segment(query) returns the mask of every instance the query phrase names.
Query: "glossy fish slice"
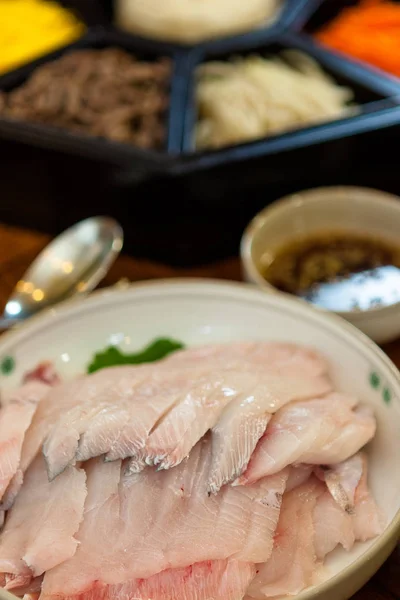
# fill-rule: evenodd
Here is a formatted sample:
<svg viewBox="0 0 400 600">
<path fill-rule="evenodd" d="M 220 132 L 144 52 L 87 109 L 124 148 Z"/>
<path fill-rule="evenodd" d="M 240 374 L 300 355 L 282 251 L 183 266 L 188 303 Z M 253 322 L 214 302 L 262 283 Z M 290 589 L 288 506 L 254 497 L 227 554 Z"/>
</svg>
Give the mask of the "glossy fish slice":
<svg viewBox="0 0 400 600">
<path fill-rule="evenodd" d="M 190 348 L 170 355 L 165 362 L 173 366 L 176 362 L 181 367 L 188 365 L 198 365 L 206 363 L 211 364 L 216 368 L 248 370 L 249 369 L 281 369 L 284 374 L 295 377 L 327 375 L 329 370 L 327 362 L 322 355 L 309 348 L 289 343 L 256 341 L 258 342 L 240 342 L 221 344 L 214 344 Z"/>
<path fill-rule="evenodd" d="M 206 485 L 211 455 L 209 439 L 197 443 L 187 460 L 174 469 L 162 471 L 147 469 L 138 475 L 120 478 L 121 466 L 119 461 L 105 463 L 99 458 L 87 463 L 88 495 L 83 522 L 77 535 L 79 546 L 75 555 L 46 574 L 44 584 L 44 593 L 50 596 L 58 594 L 72 596 L 83 593 L 98 584 L 102 586 L 126 583 L 138 578 L 146 579 L 168 568 L 183 568 L 200 562 L 227 559 L 247 563 L 261 562 L 269 557 L 272 550 L 274 533 L 278 521 L 282 496 L 288 475 L 285 471 L 252 486 L 237 488 L 226 486 L 217 496 L 208 495 Z"/>
<path fill-rule="evenodd" d="M 62 404 L 64 410 L 54 411 L 53 422 L 46 428 L 43 449 L 49 476 L 51 480 L 61 473 L 69 465 L 75 462 L 80 438 L 96 417 L 103 412 L 114 407 L 130 401 L 135 388 L 148 375 L 150 367 L 146 365 L 138 367 L 116 367 L 103 370 L 82 378 L 79 383 L 70 387 L 62 386 L 63 400 Z"/>
<path fill-rule="evenodd" d="M 266 598 L 284 595 L 294 596 L 310 585 L 316 566 L 316 559 L 314 545 L 314 533 L 313 514 L 319 495 L 323 492 L 324 486 L 314 479 L 284 495 L 281 513 L 274 541 L 274 547 L 270 560 L 264 565 L 257 565 L 258 573 L 250 585 L 247 594 L 251 598 L 262 600 Z"/>
<path fill-rule="evenodd" d="M 48 393 L 50 388 L 46 384 L 35 382 L 31 382 L 26 384 L 9 395 L 7 402 L 0 410 L 0 500 L 2 500 L 7 489 L 12 479 L 16 475 L 20 465 L 23 441 L 26 433 L 32 421 L 38 405 Z"/>
<path fill-rule="evenodd" d="M 138 579 L 116 584 L 95 584 L 89 589 L 78 595 L 65 596 L 62 590 L 54 594 L 54 589 L 49 586 L 50 574 L 44 584 L 40 600 L 92 600 L 96 599 L 107 600 L 125 600 L 129 598 L 137 600 L 242 600 L 244 593 L 255 573 L 255 565 L 236 561 L 207 561 L 202 563 L 198 563 L 182 569 L 168 569 L 147 579 Z"/>
<path fill-rule="evenodd" d="M 331 391 L 332 386 L 328 379 L 321 376 L 299 377 L 285 376 L 271 372 L 263 374 L 262 383 L 258 384 L 250 390 L 247 395 L 240 395 L 231 402 L 225 409 L 212 431 L 212 440 L 213 458 L 209 480 L 209 488 L 212 493 L 217 493 L 223 485 L 232 481 L 241 475 L 246 468 L 259 440 L 264 433 L 273 413 L 277 408 L 294 401 L 318 397 Z"/>
<path fill-rule="evenodd" d="M 372 412 L 362 407 L 355 407 L 356 399 L 339 393 L 335 393 L 320 399 L 290 404 L 280 410 L 271 420 L 252 457 L 247 470 L 236 483 L 245 484 L 280 470 L 289 464 L 303 463 L 312 464 L 328 464 L 342 462 L 360 449 L 374 436 L 376 425 Z"/>
<path fill-rule="evenodd" d="M 84 503 L 86 496 L 86 477 L 84 471 L 73 467 L 69 468 L 55 482 L 49 483 L 43 457 L 39 455 L 26 473 L 23 485 L 9 514 L 0 539 L 0 572 L 4 573 L 8 579 L 5 586 L 8 589 L 29 585 L 33 579 L 74 555 L 78 543 L 74 536 L 78 530 L 83 514 Z"/>
</svg>

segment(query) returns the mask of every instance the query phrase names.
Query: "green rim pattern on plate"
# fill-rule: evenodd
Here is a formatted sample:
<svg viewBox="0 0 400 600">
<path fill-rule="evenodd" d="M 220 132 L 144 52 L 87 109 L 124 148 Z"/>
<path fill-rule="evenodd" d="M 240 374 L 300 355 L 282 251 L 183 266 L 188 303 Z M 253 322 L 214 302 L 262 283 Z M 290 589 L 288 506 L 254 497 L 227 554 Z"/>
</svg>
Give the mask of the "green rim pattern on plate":
<svg viewBox="0 0 400 600">
<path fill-rule="evenodd" d="M 371 371 L 369 375 L 369 383 L 372 388 L 377 391 L 379 390 L 381 394 L 383 400 L 386 404 L 390 404 L 392 397 L 392 393 L 389 387 L 382 382 L 382 377 L 375 371 Z"/>
<path fill-rule="evenodd" d="M 15 360 L 12 356 L 6 356 L 1 360 L 0 367 L 1 373 L 4 375 L 11 375 L 14 370 L 16 365 Z"/>
</svg>

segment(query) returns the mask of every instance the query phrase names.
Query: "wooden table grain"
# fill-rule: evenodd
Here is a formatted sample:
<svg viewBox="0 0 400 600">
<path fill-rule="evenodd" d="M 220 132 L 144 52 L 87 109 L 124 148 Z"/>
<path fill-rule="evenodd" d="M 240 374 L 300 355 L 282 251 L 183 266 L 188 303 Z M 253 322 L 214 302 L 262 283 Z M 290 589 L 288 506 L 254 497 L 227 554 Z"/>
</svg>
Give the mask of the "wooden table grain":
<svg viewBox="0 0 400 600">
<path fill-rule="evenodd" d="M 189 269 L 176 269 L 169 266 L 132 258 L 122 255 L 116 262 L 103 282 L 102 286 L 114 284 L 123 278 L 133 281 L 145 280 L 157 278 L 186 277 L 196 277 L 215 278 L 239 281 L 241 277 L 239 261 L 235 258 L 199 268 Z M 35 257 L 49 240 L 48 236 L 34 232 L 6 226 L 0 225 L 0 304 L 2 309 L 16 282 Z M 369 583 L 356 594 L 352 600 L 400 600 L 400 543 L 391 556 L 377 574 L 371 579 Z M 400 340 L 384 346 L 384 350 L 400 369 Z"/>
</svg>

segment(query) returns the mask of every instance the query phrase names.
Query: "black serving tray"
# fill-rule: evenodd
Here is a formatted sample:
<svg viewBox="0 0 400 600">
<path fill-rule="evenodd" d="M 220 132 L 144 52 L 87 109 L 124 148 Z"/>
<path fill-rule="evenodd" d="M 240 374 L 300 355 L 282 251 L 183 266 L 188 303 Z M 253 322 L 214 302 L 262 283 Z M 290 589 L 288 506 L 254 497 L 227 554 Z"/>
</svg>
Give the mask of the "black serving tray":
<svg viewBox="0 0 400 600">
<path fill-rule="evenodd" d="M 307 25 L 314 26 L 313 14 L 323 11 L 322 18 L 329 18 L 341 6 L 348 4 L 349 0 L 287 0 L 278 18 L 273 24 L 242 35 L 212 41 L 193 47 L 188 47 L 146 39 L 123 32 L 112 26 L 112 3 L 108 0 L 62 0 L 63 4 L 75 10 L 88 23 L 88 33 L 75 43 L 54 52 L 0 78 L 0 90 L 8 90 L 19 86 L 38 66 L 74 49 L 90 47 L 97 48 L 116 45 L 147 59 L 165 55 L 170 56 L 174 62 L 174 71 L 171 83 L 170 108 L 167 116 L 168 138 L 164 151 L 145 151 L 130 145 L 75 134 L 48 126 L 0 119 L 0 139 L 15 141 L 81 157 L 101 161 L 116 167 L 116 182 L 128 185 L 156 174 L 175 175 L 281 153 L 302 146 L 320 144 L 326 141 L 354 136 L 379 127 L 388 128 L 399 121 L 400 80 L 332 52 L 314 42 L 308 35 L 301 32 Z M 215 151 L 195 152 L 193 141 L 196 121 L 195 90 L 195 69 L 202 61 L 218 59 L 228 60 L 230 56 L 252 53 L 273 54 L 284 48 L 296 48 L 312 56 L 339 82 L 353 88 L 357 102 L 361 104 L 361 112 L 355 116 L 277 135 Z"/>
<path fill-rule="evenodd" d="M 168 56 L 173 62 L 173 70 L 170 89 L 170 105 L 165 117 L 167 124 L 167 138 L 164 150 L 144 150 L 129 144 L 120 143 L 100 138 L 72 133 L 60 128 L 4 118 L 0 118 L 0 139 L 17 142 L 77 156 L 88 159 L 99 160 L 121 168 L 134 166 L 134 170 L 140 177 L 166 170 L 171 163 L 173 157 L 180 152 L 183 123 L 180 117 L 184 110 L 186 97 L 186 87 L 182 72 L 183 65 L 186 61 L 185 56 L 173 46 L 166 44 L 155 44 L 149 40 L 135 37 L 113 29 L 99 26 L 88 29 L 87 33 L 77 41 L 53 52 L 0 77 L 0 91 L 9 91 L 23 84 L 37 67 L 58 58 L 66 53 L 85 48 L 103 48 L 115 46 L 125 49 L 140 58 L 150 61 L 162 56 Z"/>
<path fill-rule="evenodd" d="M 19 86 L 40 65 L 76 48 L 118 46 L 146 58 L 167 55 L 174 60 L 170 108 L 168 115 L 168 141 L 163 152 L 144 151 L 129 145 L 76 135 L 54 128 L 0 119 L 0 220 L 32 227 L 55 234 L 78 220 L 94 214 L 109 213 L 121 222 L 125 231 L 125 250 L 132 254 L 176 265 L 191 266 L 235 254 L 238 248 L 241 233 L 254 213 L 281 196 L 301 189 L 325 185 L 349 184 L 377 187 L 400 195 L 396 149 L 400 135 L 400 80 L 329 50 L 314 42 L 310 34 L 335 15 L 350 0 L 288 0 L 279 18 L 273 25 L 242 35 L 212 41 L 193 47 L 163 43 L 130 35 L 112 27 L 112 0 L 63 0 L 63 4 L 75 9 L 88 25 L 88 33 L 76 43 L 52 53 L 0 78 L 0 91 Z M 203 61 L 260 51 L 268 55 L 291 46 L 312 55 L 338 82 L 352 87 L 362 110 L 355 116 L 211 152 L 196 152 L 192 146 L 196 116 L 194 77 L 196 67 Z"/>
<path fill-rule="evenodd" d="M 195 71 L 199 64 L 212 60 L 226 60 L 239 53 L 218 51 L 204 47 L 192 52 L 190 65 L 187 69 L 186 79 L 188 83 L 187 104 L 185 114 L 183 149 L 187 154 L 192 154 L 192 160 L 188 160 L 182 168 L 189 169 L 209 168 L 223 164 L 246 160 L 256 156 L 276 154 L 301 146 L 320 143 L 340 137 L 352 136 L 378 127 L 386 127 L 398 119 L 400 113 L 397 109 L 400 101 L 400 82 L 388 76 L 383 75 L 358 63 L 346 60 L 320 46 L 301 34 L 291 33 L 278 33 L 262 44 L 250 45 L 240 50 L 240 56 L 257 53 L 266 56 L 274 55 L 285 49 L 295 49 L 300 50 L 317 60 L 324 70 L 340 84 L 353 88 L 356 103 L 362 108 L 357 115 L 337 120 L 295 130 L 249 142 L 216 150 L 197 152 L 194 148 L 194 134 L 197 117 L 195 98 Z"/>
</svg>

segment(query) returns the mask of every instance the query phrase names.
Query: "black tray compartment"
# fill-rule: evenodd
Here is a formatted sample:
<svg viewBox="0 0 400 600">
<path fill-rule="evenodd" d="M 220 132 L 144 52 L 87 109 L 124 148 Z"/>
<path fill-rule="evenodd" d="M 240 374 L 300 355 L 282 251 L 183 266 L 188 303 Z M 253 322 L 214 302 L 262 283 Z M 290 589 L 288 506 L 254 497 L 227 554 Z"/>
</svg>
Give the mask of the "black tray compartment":
<svg viewBox="0 0 400 600">
<path fill-rule="evenodd" d="M 175 155 L 180 152 L 182 135 L 182 113 L 184 109 L 186 89 L 181 73 L 185 57 L 173 47 L 167 44 L 155 44 L 150 41 L 128 35 L 110 28 L 97 27 L 89 30 L 87 34 L 75 42 L 36 60 L 0 77 L 0 90 L 9 91 L 18 87 L 25 82 L 37 67 L 56 59 L 66 53 L 85 48 L 104 48 L 112 46 L 122 48 L 146 60 L 151 60 L 161 56 L 169 56 L 173 62 L 173 70 L 170 89 L 170 105 L 166 115 L 167 125 L 167 139 L 164 151 L 144 150 L 129 144 L 125 144 L 96 137 L 79 135 L 60 128 L 23 121 L 0 118 L 0 139 L 27 144 L 31 146 L 68 154 L 92 160 L 99 160 L 124 169 L 134 170 L 138 177 L 165 171 Z"/>
<path fill-rule="evenodd" d="M 398 120 L 398 113 L 388 116 L 387 112 L 396 107 L 400 101 L 400 80 L 385 76 L 356 62 L 345 60 L 340 56 L 316 44 L 305 36 L 289 33 L 274 36 L 265 44 L 256 45 L 239 52 L 217 52 L 202 48 L 192 53 L 190 64 L 187 68 L 186 79 L 188 84 L 183 143 L 184 150 L 190 157 L 185 164 L 185 169 L 209 168 L 214 166 L 252 159 L 261 156 L 281 153 L 297 147 L 320 143 L 334 139 L 352 136 L 380 126 L 385 127 Z M 196 151 L 194 147 L 194 135 L 197 118 L 197 111 L 195 99 L 195 70 L 199 64 L 213 60 L 228 60 L 232 56 L 243 56 L 256 53 L 268 56 L 289 48 L 300 50 L 314 58 L 339 84 L 350 87 L 354 92 L 356 102 L 362 107 L 358 115 L 299 129 L 241 144 L 208 151 Z M 377 123 L 378 116 L 382 116 L 382 123 Z"/>
</svg>

